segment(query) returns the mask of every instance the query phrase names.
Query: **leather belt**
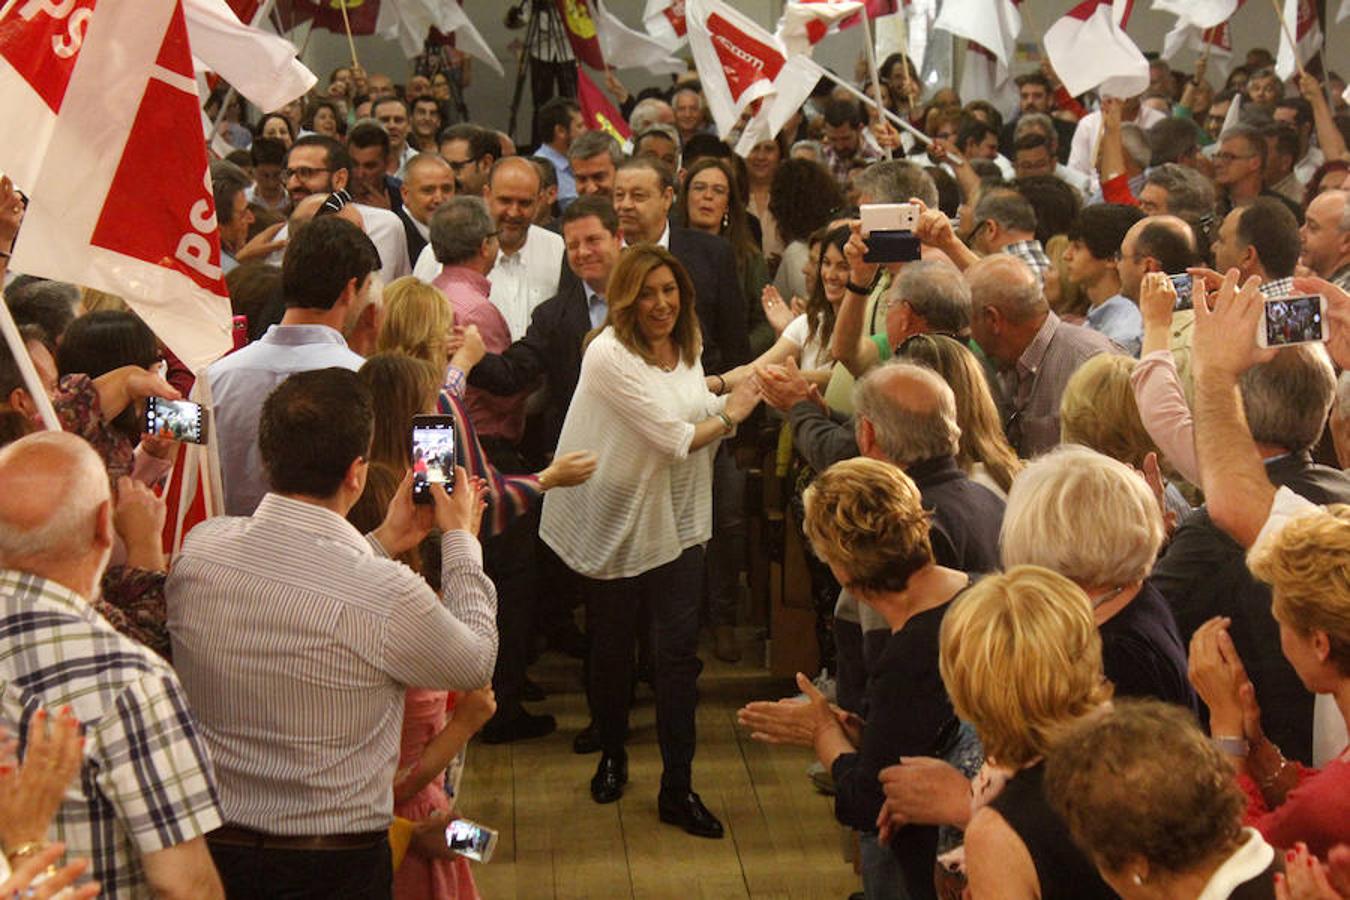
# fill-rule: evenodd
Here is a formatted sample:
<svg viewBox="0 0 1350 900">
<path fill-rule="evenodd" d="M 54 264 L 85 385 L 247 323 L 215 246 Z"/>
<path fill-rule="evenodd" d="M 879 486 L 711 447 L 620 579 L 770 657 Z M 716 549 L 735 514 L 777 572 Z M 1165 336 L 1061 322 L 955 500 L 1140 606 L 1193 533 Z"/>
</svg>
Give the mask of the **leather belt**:
<svg viewBox="0 0 1350 900">
<path fill-rule="evenodd" d="M 241 826 L 226 824 L 206 836 L 209 843 L 235 847 L 247 847 L 255 849 L 309 850 L 343 850 L 372 848 L 387 840 L 388 831 L 307 836 L 271 835 Z"/>
</svg>

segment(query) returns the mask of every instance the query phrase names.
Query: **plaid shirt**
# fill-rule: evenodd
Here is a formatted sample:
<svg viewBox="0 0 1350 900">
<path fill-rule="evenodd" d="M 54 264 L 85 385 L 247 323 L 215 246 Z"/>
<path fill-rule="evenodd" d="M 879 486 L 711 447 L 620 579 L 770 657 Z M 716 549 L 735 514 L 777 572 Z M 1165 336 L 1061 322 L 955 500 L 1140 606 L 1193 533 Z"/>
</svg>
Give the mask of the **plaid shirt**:
<svg viewBox="0 0 1350 900">
<path fill-rule="evenodd" d="M 1002 248 L 1002 252 L 1015 256 L 1025 262 L 1036 276 L 1039 283 L 1043 286 L 1045 274 L 1051 266 L 1051 262 L 1038 239 L 1033 239 L 1021 241 L 1011 243 Z"/>
<path fill-rule="evenodd" d="M 102 883 L 102 898 L 150 897 L 140 856 L 191 840 L 221 825 L 212 766 L 185 696 L 172 669 L 157 655 L 116 632 L 83 598 L 60 585 L 30 574 L 0 569 L 0 722 L 11 734 L 26 735 L 31 716 L 40 709 L 56 710 L 70 704 L 84 727 L 84 757 L 80 777 L 70 784 L 48 837 L 67 843 L 67 856 L 91 858 L 90 876 Z"/>
<path fill-rule="evenodd" d="M 1293 276 L 1264 281 L 1260 287 L 1260 291 L 1265 299 L 1271 300 L 1294 296 Z"/>
</svg>

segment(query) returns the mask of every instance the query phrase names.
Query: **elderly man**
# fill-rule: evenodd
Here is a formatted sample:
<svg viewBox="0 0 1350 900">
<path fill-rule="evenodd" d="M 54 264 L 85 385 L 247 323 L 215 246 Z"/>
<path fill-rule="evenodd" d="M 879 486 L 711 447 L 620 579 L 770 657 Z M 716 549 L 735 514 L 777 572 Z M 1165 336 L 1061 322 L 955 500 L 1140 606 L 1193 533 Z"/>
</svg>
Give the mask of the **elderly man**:
<svg viewBox="0 0 1350 900">
<path fill-rule="evenodd" d="M 1061 321 L 1049 307 L 1030 269 L 1020 260 L 1002 253 L 980 259 L 965 272 L 972 296 L 971 334 L 999 370 L 1002 389 L 1011 414 L 1005 425 L 1011 445 L 1026 459 L 1058 445 L 1060 436 L 1059 409 L 1063 390 L 1076 368 L 1093 355 L 1116 349 L 1109 339 L 1096 331 Z"/>
<path fill-rule="evenodd" d="M 886 362 L 906 339 L 916 334 L 935 333 L 966 339 L 969 334 L 971 301 L 969 288 L 959 270 L 944 260 L 922 260 L 904 265 L 885 298 L 884 334 L 862 334 L 862 319 L 854 314 L 854 308 L 859 305 L 857 296 L 850 293 L 844 300 L 850 314 L 845 322 L 845 309 L 843 304 L 831 338 L 831 353 L 857 378 L 880 363 Z"/>
<path fill-rule="evenodd" d="M 558 234 L 532 223 L 539 200 L 541 181 L 537 168 L 524 157 L 505 157 L 493 165 L 484 194 L 489 211 L 496 225 L 499 251 L 489 279 L 491 283 L 490 299 L 506 319 L 512 341 L 523 337 L 535 308 L 557 292 L 564 251 L 563 239 Z"/>
<path fill-rule="evenodd" d="M 924 243 L 944 252 L 960 270 L 965 271 L 982 256 L 1001 253 L 1017 257 L 1032 271 L 1039 286 L 1051 264 L 1035 234 L 1037 223 L 1035 210 L 1025 196 L 1010 188 L 994 188 L 982 192 L 973 212 L 974 225 L 968 248 L 957 236 L 949 220 L 940 210 L 930 209 L 923 215 L 917 233 Z"/>
<path fill-rule="evenodd" d="M 1301 264 L 1315 275 L 1326 279 L 1344 290 L 1350 290 L 1350 190 L 1331 190 L 1320 194 L 1309 204 L 1300 234 L 1302 242 Z"/>
<path fill-rule="evenodd" d="M 1214 214 L 1215 204 L 1214 185 L 1209 179 L 1194 169 L 1175 163 L 1166 163 L 1150 170 L 1145 176 L 1144 183 L 1138 195 L 1140 209 L 1148 216 L 1168 214 L 1181 217 L 1189 222 L 1197 223 Z"/>
<path fill-rule="evenodd" d="M 430 240 L 430 222 L 436 210 L 455 194 L 455 182 L 453 170 L 445 160 L 435 153 L 422 153 L 410 159 L 405 168 L 405 178 L 400 189 L 403 202 L 401 217 L 404 223 L 408 249 L 409 265 L 413 266 Z"/>
<path fill-rule="evenodd" d="M 411 472 L 405 476 L 382 524 L 364 537 L 344 518 L 364 491 L 374 424 L 371 391 L 350 371 L 334 368 L 296 373 L 269 394 L 262 408 L 258 442 L 271 489 L 251 517 L 216 517 L 196 527 L 185 542 L 165 588 L 174 658 L 220 776 L 226 824 L 207 839 L 231 897 L 340 895 L 390 898 L 392 870 L 388 838 L 405 694 L 409 687 L 462 691 L 481 689 L 490 678 L 496 655 L 495 592 L 479 566 L 479 489 L 457 468 L 452 497 L 441 485 L 431 485 L 431 509 L 413 506 Z M 392 559 L 418 546 L 433 524 L 441 531 L 440 598 L 415 571 Z"/>
<path fill-rule="evenodd" d="M 107 473 L 94 449 L 78 437 L 57 431 L 26 436 L 0 452 L 0 628 L 8 636 L 0 670 L 0 722 L 11 735 L 23 735 L 33 721 L 65 706 L 85 730 L 80 775 L 56 812 L 53 837 L 64 842 L 71 856 L 91 859 L 90 875 L 100 883 L 103 897 L 224 897 L 203 836 L 221 823 L 216 786 L 205 743 L 174 669 L 153 652 L 118 633 L 91 607 L 114 544 L 113 509 Z M 0 829 L 8 851 L 14 859 L 40 848 L 48 834 L 28 831 L 31 823 L 8 821 Z"/>
</svg>

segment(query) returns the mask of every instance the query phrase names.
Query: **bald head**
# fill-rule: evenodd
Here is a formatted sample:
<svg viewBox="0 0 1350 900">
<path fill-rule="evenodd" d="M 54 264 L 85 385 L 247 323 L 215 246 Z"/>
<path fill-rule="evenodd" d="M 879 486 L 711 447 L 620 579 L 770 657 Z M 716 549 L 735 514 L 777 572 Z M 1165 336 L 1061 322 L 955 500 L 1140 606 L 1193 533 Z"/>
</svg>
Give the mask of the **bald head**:
<svg viewBox="0 0 1350 900">
<path fill-rule="evenodd" d="M 1178 275 L 1199 262 L 1194 231 L 1184 219 L 1173 215 L 1155 215 L 1139 220 L 1130 227 L 1121 243 L 1121 257 L 1117 267 L 1121 282 L 1121 294 L 1137 302 L 1144 275 L 1153 272 Z"/>
<path fill-rule="evenodd" d="M 1037 279 L 1025 262 L 1010 254 L 996 253 L 980 259 L 966 270 L 965 276 L 971 292 L 972 309 L 977 310 L 990 306 L 997 308 L 1006 320 L 1013 323 L 1022 323 L 1044 316 L 1048 309 Z"/>
<path fill-rule="evenodd" d="M 330 195 L 323 193 L 317 193 L 309 195 L 298 202 L 292 211 L 288 219 L 288 230 L 292 235 L 301 226 L 313 220 Z M 355 225 L 364 231 L 364 220 L 360 212 L 353 203 L 348 203 L 334 215 Z"/>
<path fill-rule="evenodd" d="M 955 398 L 950 387 L 943 378 L 931 369 L 904 361 L 893 361 L 868 373 L 855 387 L 856 428 L 859 448 L 864 455 L 890 462 L 903 468 L 925 460 L 954 455 L 957 451 L 961 432 L 957 424 Z"/>
<path fill-rule="evenodd" d="M 46 575 L 52 566 L 85 564 L 91 556 L 104 555 L 97 567 L 100 577 L 111 542 L 106 507 L 110 497 L 108 478 L 101 459 L 83 439 L 64 432 L 43 432 L 29 435 L 0 450 L 0 565 Z"/>
</svg>

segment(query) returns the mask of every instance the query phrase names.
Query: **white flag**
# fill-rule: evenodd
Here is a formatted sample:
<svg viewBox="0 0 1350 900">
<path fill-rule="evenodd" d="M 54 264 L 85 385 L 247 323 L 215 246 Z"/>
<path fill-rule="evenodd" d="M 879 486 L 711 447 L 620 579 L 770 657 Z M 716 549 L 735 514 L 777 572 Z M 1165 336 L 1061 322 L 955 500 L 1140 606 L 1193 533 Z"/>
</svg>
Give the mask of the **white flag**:
<svg viewBox="0 0 1350 900">
<path fill-rule="evenodd" d="M 1016 6 L 1011 0 L 945 0 L 933 27 L 973 42 L 987 49 L 1005 69 L 1011 66 L 1016 50 L 1016 39 L 1021 29 L 1021 18 Z"/>
<path fill-rule="evenodd" d="M 60 5 L 29 1 L 12 10 L 0 32 L 0 104 L 12 133 L 22 133 L 25 139 L 0 142 L 0 166 L 29 190 L 30 202 L 12 257 L 14 271 L 80 284 L 120 295 L 180 359 L 197 372 L 230 348 L 231 310 L 221 270 L 221 250 L 204 142 L 187 25 L 180 0 L 138 0 L 133 4 L 71 0 Z"/>
<path fill-rule="evenodd" d="M 774 93 L 761 99 L 759 110 L 744 129 L 735 149 L 739 155 L 746 157 L 756 144 L 773 139 L 801 107 L 825 72 L 806 54 L 791 55 L 774 80 Z"/>
<path fill-rule="evenodd" d="M 1055 22 L 1043 36 L 1043 45 L 1053 67 L 1070 95 L 1077 96 L 1095 88 L 1106 97 L 1129 98 L 1142 94 L 1149 85 L 1149 66 L 1147 60 L 1122 28 L 1130 0 L 1118 0 L 1114 5 L 1108 0 L 1086 0 Z"/>
<path fill-rule="evenodd" d="M 597 0 L 592 0 L 592 17 L 604 59 L 612 68 L 643 68 L 654 74 L 678 74 L 687 71 L 686 63 L 670 55 L 666 47 L 649 35 L 631 29 L 609 11 L 606 5 Z"/>
<path fill-rule="evenodd" d="M 647 0 L 643 16 L 644 27 L 648 34 L 669 50 L 673 52 L 687 41 L 687 23 L 685 11 L 685 0 Z"/>
<path fill-rule="evenodd" d="M 1152 8 L 1156 11 L 1167 12 L 1202 29 L 1208 29 L 1227 21 L 1232 17 L 1238 6 L 1237 0 L 1154 0 Z"/>
<path fill-rule="evenodd" d="M 1284 21 L 1279 33 L 1279 46 L 1274 70 L 1281 80 L 1288 80 L 1321 49 L 1323 41 L 1316 10 L 1311 0 L 1284 0 L 1282 17 Z M 1293 35 L 1296 46 L 1291 46 L 1287 35 Z"/>
<path fill-rule="evenodd" d="M 751 102 L 774 93 L 774 81 L 787 60 L 785 51 L 776 39 L 747 17 L 718 0 L 686 0 L 686 18 L 690 43 L 702 87 L 720 136 L 725 138 L 738 123 L 740 115 Z"/>
<path fill-rule="evenodd" d="M 790 54 L 810 53 L 813 47 L 843 20 L 861 11 L 865 4 L 859 0 L 787 0 L 775 34 Z"/>
<path fill-rule="evenodd" d="M 308 92 L 317 83 L 317 76 L 296 59 L 297 50 L 291 42 L 282 37 L 241 22 L 225 0 L 184 0 L 184 9 L 194 60 L 202 64 L 198 67 L 217 73 L 246 99 L 263 110 L 275 110 Z"/>
<path fill-rule="evenodd" d="M 456 38 L 456 48 L 462 52 L 479 60 L 487 65 L 501 77 L 505 74 L 502 65 L 485 40 L 464 11 L 460 2 L 456 0 L 442 0 L 441 11 L 442 17 L 439 29 L 444 34 L 454 34 Z"/>
</svg>

